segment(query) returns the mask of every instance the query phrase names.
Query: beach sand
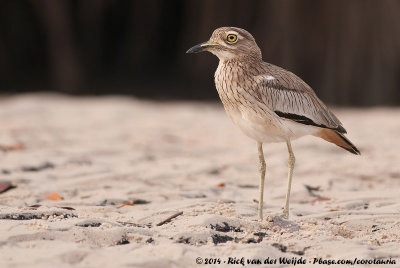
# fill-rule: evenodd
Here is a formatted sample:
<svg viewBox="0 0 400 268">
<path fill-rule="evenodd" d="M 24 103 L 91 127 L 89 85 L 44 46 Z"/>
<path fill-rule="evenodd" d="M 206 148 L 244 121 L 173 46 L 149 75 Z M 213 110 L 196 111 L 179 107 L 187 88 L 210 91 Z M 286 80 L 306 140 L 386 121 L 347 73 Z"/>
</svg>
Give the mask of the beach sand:
<svg viewBox="0 0 400 268">
<path fill-rule="evenodd" d="M 257 221 L 257 206 L 259 175 L 256 143 L 242 134 L 229 120 L 220 103 L 194 102 L 152 102 L 117 96 L 81 98 L 47 94 L 35 94 L 0 98 L 0 180 L 3 185 L 10 184 L 17 187 L 0 194 L 0 267 L 202 267 L 207 262 L 216 262 L 209 267 L 241 267 L 240 260 L 278 260 L 276 267 L 291 267 L 279 263 L 279 258 L 306 260 L 307 264 L 299 267 L 327 267 L 323 264 L 311 265 L 314 261 L 367 259 L 394 260 L 397 264 L 384 267 L 400 267 L 400 108 L 333 109 L 349 133 L 347 137 L 360 149 L 362 156 L 356 156 L 315 137 L 305 137 L 292 142 L 296 160 L 292 189 L 289 221 L 281 221 L 273 216 L 281 212 L 285 199 L 287 171 L 287 149 L 284 143 L 264 144 L 267 169 L 264 197 L 264 222 Z M 244 264 L 250 267 L 265 267 L 268 265 L 252 265 Z"/>
</svg>

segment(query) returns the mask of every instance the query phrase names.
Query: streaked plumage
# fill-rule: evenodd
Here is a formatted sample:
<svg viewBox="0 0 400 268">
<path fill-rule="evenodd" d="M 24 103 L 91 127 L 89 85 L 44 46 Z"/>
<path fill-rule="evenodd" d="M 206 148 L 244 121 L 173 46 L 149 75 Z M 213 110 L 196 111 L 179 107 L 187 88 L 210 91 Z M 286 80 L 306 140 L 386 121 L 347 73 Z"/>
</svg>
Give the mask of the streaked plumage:
<svg viewBox="0 0 400 268">
<path fill-rule="evenodd" d="M 355 154 L 359 154 L 358 150 L 344 135 L 346 131 L 339 120 L 316 95 L 309 85 L 294 74 L 282 68 L 263 61 L 260 50 L 251 34 L 242 29 L 233 27 L 223 27 L 215 30 L 208 41 L 192 48 L 187 52 L 198 52 L 206 50 L 216 55 L 220 60 L 215 75 L 215 82 L 218 93 L 227 113 L 234 123 L 239 126 L 245 134 L 258 142 L 260 151 L 263 142 L 287 142 L 291 161 L 289 168 L 289 182 L 291 182 L 291 174 L 294 163 L 294 156 L 291 150 L 290 141 L 305 135 L 312 135 L 322 138 L 339 146 Z M 288 214 L 288 200 L 290 192 L 290 183 L 289 183 L 285 213 Z M 260 157 L 260 163 L 264 159 Z M 262 212 L 258 211 L 261 217 Z"/>
</svg>

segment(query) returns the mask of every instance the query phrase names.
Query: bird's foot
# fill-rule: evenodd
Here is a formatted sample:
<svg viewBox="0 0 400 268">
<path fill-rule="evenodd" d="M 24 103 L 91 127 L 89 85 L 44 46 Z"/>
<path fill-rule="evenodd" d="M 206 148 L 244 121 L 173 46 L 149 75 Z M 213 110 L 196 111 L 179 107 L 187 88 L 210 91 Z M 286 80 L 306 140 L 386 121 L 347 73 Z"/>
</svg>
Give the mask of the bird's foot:
<svg viewBox="0 0 400 268">
<path fill-rule="evenodd" d="M 288 220 L 289 218 L 289 212 L 285 210 L 283 210 L 283 211 L 280 215 L 281 218 Z"/>
<path fill-rule="evenodd" d="M 273 222 L 276 217 L 278 217 L 284 220 L 288 220 L 289 218 L 289 213 L 284 211 L 283 212 L 277 213 L 273 213 L 267 216 L 266 219 L 267 221 L 272 222 Z"/>
</svg>

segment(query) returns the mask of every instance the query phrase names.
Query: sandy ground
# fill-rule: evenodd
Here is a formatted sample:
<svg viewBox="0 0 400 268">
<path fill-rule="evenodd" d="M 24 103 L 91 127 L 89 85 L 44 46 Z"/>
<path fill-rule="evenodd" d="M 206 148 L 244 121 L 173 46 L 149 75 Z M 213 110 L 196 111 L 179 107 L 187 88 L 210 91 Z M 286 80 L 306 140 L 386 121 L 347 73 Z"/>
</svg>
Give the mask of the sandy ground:
<svg viewBox="0 0 400 268">
<path fill-rule="evenodd" d="M 356 156 L 314 137 L 306 137 L 294 142 L 293 147 L 296 157 L 289 223 L 272 217 L 282 210 L 286 188 L 287 152 L 285 144 L 264 144 L 267 166 L 264 215 L 268 218 L 262 222 L 257 221 L 258 167 L 256 144 L 241 133 L 229 120 L 219 103 L 160 103 L 141 101 L 125 97 L 80 98 L 52 95 L 24 95 L 15 97 L 0 98 L 0 181 L 13 183 L 16 187 L 0 194 L 0 267 L 181 267 L 202 267 L 211 257 L 215 267 L 236 267 L 228 261 L 244 259 L 246 266 L 263 267 L 268 265 L 247 265 L 246 260 L 278 260 L 276 266 L 292 266 L 279 264 L 279 258 L 303 258 L 308 262 L 300 267 L 324 267 L 328 265 L 311 265 L 315 257 L 322 260 L 391 259 L 398 263 L 384 267 L 400 267 L 400 138 L 400 109 L 339 109 L 335 111 L 348 131 L 348 136 L 361 150 L 363 156 Z M 44 197 L 55 192 L 63 198 L 59 202 Z M 315 191 L 308 191 L 306 187 L 320 187 Z M 196 258 L 202 258 L 203 265 L 196 264 Z"/>
</svg>

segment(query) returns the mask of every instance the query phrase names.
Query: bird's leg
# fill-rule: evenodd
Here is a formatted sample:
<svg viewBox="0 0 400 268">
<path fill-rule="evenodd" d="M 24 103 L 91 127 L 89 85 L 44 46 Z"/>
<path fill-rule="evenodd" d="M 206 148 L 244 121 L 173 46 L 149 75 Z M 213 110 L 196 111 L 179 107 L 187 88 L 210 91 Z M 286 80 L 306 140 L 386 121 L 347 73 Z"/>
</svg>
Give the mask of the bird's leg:
<svg viewBox="0 0 400 268">
<path fill-rule="evenodd" d="M 259 195 L 258 212 L 258 216 L 261 221 L 263 218 L 263 199 L 264 183 L 265 177 L 266 165 L 263 152 L 262 143 L 260 142 L 257 143 L 258 147 L 258 153 L 260 165 L 260 176 Z"/>
<path fill-rule="evenodd" d="M 295 157 L 293 153 L 290 140 L 287 140 L 287 144 L 289 156 L 288 161 L 288 182 L 286 195 L 285 204 L 282 216 L 287 219 L 289 216 L 289 203 L 291 188 L 292 177 L 295 161 Z"/>
</svg>

